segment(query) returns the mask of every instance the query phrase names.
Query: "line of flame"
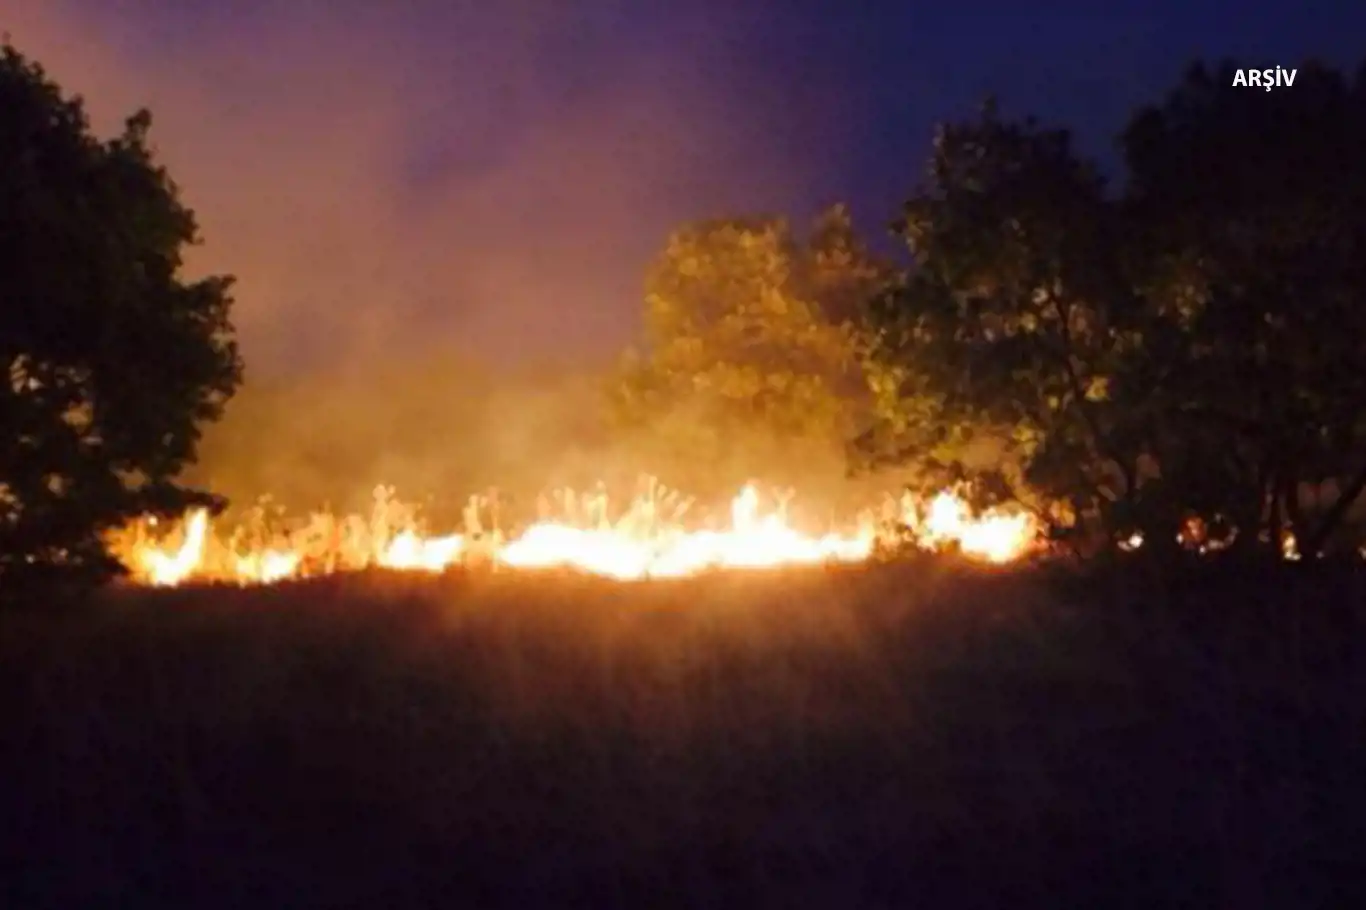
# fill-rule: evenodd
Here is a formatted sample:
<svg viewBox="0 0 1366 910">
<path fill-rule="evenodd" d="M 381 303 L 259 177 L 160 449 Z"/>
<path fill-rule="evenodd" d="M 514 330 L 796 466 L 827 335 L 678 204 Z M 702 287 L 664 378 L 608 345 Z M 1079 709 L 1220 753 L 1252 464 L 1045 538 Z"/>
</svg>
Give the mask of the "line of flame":
<svg viewBox="0 0 1366 910">
<path fill-rule="evenodd" d="M 207 512 L 191 512 L 161 539 L 179 540 L 173 547 L 153 539 L 155 523 L 143 522 L 119 532 L 111 542 L 137 583 L 169 587 L 196 580 L 256 584 L 374 566 L 398 570 L 439 572 L 458 564 L 479 562 L 524 570 L 566 568 L 619 579 L 684 576 L 714 569 L 754 568 L 868 560 L 886 539 L 888 526 L 927 550 L 954 547 L 967 556 L 992 563 L 1007 563 L 1030 551 L 1038 532 L 1027 513 L 1000 511 L 974 515 L 959 495 L 943 491 L 926 504 L 907 495 L 879 522 L 865 514 L 852 531 L 813 536 L 791 528 L 782 509 L 763 514 L 758 492 L 749 485 L 733 500 L 730 526 L 723 530 L 688 530 L 676 523 L 658 522 L 651 501 L 639 501 L 628 511 L 636 520 L 608 524 L 598 503 L 596 520 L 539 521 L 511 539 L 483 533 L 467 509 L 467 524 L 476 525 L 469 534 L 423 535 L 409 511 L 395 512 L 390 488 L 377 488 L 377 511 L 368 523 L 356 515 L 340 520 L 325 514 L 315 515 L 304 531 L 266 543 L 217 538 Z"/>
</svg>

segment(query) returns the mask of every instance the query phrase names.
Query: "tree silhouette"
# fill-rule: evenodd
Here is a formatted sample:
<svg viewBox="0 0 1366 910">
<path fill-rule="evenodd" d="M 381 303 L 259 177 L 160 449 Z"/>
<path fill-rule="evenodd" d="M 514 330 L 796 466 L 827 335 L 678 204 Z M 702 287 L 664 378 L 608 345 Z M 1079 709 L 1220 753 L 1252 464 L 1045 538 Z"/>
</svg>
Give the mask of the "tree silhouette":
<svg viewBox="0 0 1366 910">
<path fill-rule="evenodd" d="M 943 127 L 937 136 L 928 182 L 906 204 L 895 228 L 909 247 L 915 263 L 903 285 L 873 304 L 870 317 L 878 332 L 877 358 L 898 374 L 903 396 L 919 411 L 918 426 L 934 428 L 934 439 L 913 435 L 904 457 L 920 457 L 985 433 L 999 440 L 1001 464 L 1017 467 L 1013 479 L 1066 507 L 1059 521 L 1071 527 L 1099 523 L 1118 534 L 1137 500 L 1140 450 L 1132 436 L 1142 403 L 1122 383 L 1141 315 L 1128 287 L 1118 252 L 1119 226 L 1095 170 L 1073 154 L 1068 134 L 1033 122 L 1007 123 L 990 104 L 976 120 Z M 970 478 L 985 484 L 998 470 Z"/>
<path fill-rule="evenodd" d="M 1141 238 L 1148 294 L 1155 308 L 1181 311 L 1180 369 L 1169 369 L 1164 381 L 1179 403 L 1181 445 L 1197 438 L 1235 457 L 1223 461 L 1244 501 L 1228 505 L 1271 537 L 1289 525 L 1307 553 L 1323 548 L 1366 483 L 1366 307 L 1366 172 L 1366 70 L 1353 79 L 1314 63 L 1301 64 L 1292 91 L 1251 93 L 1232 86 L 1233 63 L 1214 67 L 1195 65 L 1162 103 L 1138 112 L 1122 139 L 1131 179 L 1128 196 L 1134 237 Z M 1320 516 L 1305 515 L 1299 501 L 1302 484 L 1347 480 L 1336 505 Z"/>
<path fill-rule="evenodd" d="M 908 279 L 869 308 L 878 343 L 874 354 L 905 400 L 943 435 L 989 433 L 1006 441 L 1006 463 L 1019 467 L 1014 476 L 1053 507 L 1055 527 L 1100 544 L 1139 530 L 1149 550 L 1170 549 L 1192 520 L 1227 529 L 1223 544 L 1277 554 L 1287 525 L 1308 553 L 1324 546 L 1366 484 L 1366 380 L 1359 369 L 1366 347 L 1366 180 L 1358 164 L 1366 155 L 1366 81 L 1305 64 L 1291 93 L 1252 93 L 1232 87 L 1231 64 L 1213 72 L 1197 65 L 1163 104 L 1138 112 L 1122 139 L 1130 177 L 1120 194 L 1107 193 L 1093 166 L 1074 155 L 1065 131 L 1004 119 L 989 105 L 980 118 L 941 129 L 925 185 L 908 201 L 897 228 L 914 257 Z M 1337 502 L 1312 522 L 1298 502 L 1302 484 L 1345 480 Z M 929 458 L 933 440 L 914 439 L 901 458 Z"/>
<path fill-rule="evenodd" d="M 128 119 L 121 135 L 103 142 L 92 134 L 80 97 L 67 97 L 42 69 L 6 42 L 0 50 L 0 367 L 0 435 L 0 587 L 10 594 L 33 582 L 59 578 L 94 583 L 120 570 L 103 545 L 103 534 L 139 514 L 170 515 L 196 504 L 221 505 L 214 496 L 179 486 L 174 478 L 195 457 L 200 423 L 216 419 L 240 382 L 242 368 L 229 322 L 231 279 L 219 275 L 190 281 L 181 276 L 182 248 L 197 241 L 196 221 L 147 143 L 151 117 L 143 110 Z"/>
</svg>

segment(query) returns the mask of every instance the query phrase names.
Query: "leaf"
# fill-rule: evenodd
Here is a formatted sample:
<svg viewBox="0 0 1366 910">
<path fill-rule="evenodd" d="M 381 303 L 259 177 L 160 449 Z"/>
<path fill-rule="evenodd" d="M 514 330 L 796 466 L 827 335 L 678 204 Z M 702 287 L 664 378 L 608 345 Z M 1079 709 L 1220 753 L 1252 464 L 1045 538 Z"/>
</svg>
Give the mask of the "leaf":
<svg viewBox="0 0 1366 910">
<path fill-rule="evenodd" d="M 0 435 L 25 442 L 14 456 L 0 461 L 0 485 L 18 505 L 0 532 L 0 589 L 16 584 L 29 571 L 101 581 L 114 567 L 103 547 L 103 532 L 147 511 L 168 514 L 213 498 L 178 485 L 174 479 L 196 459 L 202 424 L 217 419 L 242 379 L 242 365 L 230 323 L 232 279 L 224 275 L 187 280 L 178 273 L 184 249 L 198 240 L 196 220 L 148 145 L 152 116 L 141 110 L 128 119 L 124 133 L 108 142 L 93 136 L 79 98 L 70 98 L 36 66 L 6 43 L 0 56 L 0 199 L 0 274 L 4 274 L 8 304 L 0 310 L 0 368 L 25 373 L 34 382 L 0 384 Z"/>
</svg>

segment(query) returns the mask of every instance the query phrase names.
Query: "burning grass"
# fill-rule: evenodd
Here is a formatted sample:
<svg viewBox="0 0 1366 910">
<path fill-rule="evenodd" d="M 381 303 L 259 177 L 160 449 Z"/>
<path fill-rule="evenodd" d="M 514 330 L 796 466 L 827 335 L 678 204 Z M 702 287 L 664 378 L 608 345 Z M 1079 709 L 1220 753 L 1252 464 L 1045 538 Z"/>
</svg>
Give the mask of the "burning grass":
<svg viewBox="0 0 1366 910">
<path fill-rule="evenodd" d="M 1065 591 L 1036 572 L 927 558 L 891 567 L 812 567 L 625 583 L 579 574 L 367 572 L 250 588 L 123 589 L 86 615 L 11 615 L 0 621 L 0 702 L 9 732 L 0 745 L 8 906 L 85 906 L 112 895 L 137 907 L 277 905 L 426 906 L 912 905 L 1321 906 L 1350 894 L 1366 816 L 1363 585 L 1359 571 L 1192 578 L 1160 595 L 1122 579 L 1094 579 Z"/>
<path fill-rule="evenodd" d="M 165 529 L 149 518 L 117 532 L 108 543 L 138 583 L 171 587 L 195 581 L 226 581 L 248 586 L 371 568 L 433 573 L 471 564 L 518 570 L 570 569 L 616 579 L 685 577 L 722 568 L 751 568 L 866 562 L 880 550 L 908 545 L 931 551 L 952 547 L 983 562 L 1004 563 L 1021 558 L 1035 547 L 1039 533 L 1031 516 L 1017 509 L 972 510 L 959 489 L 944 490 L 925 500 L 910 493 L 885 498 L 879 509 L 866 509 L 840 529 L 814 533 L 795 524 L 788 510 L 791 492 L 765 504 L 755 486 L 747 486 L 731 501 L 727 523 L 689 522 L 693 501 L 647 478 L 643 491 L 616 512 L 603 489 L 585 495 L 564 489 L 540 500 L 538 517 L 508 532 L 500 520 L 500 503 L 492 497 L 471 496 L 463 511 L 462 530 L 434 533 L 417 508 L 396 498 L 393 487 L 377 486 L 370 515 L 314 512 L 301 522 L 257 507 L 224 532 L 216 534 L 206 511 L 195 512 Z"/>
</svg>

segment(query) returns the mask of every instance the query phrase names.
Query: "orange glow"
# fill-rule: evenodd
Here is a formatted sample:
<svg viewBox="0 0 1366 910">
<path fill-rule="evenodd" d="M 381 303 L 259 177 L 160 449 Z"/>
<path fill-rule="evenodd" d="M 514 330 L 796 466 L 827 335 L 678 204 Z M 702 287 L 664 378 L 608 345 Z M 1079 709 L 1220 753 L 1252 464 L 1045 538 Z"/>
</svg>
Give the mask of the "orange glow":
<svg viewBox="0 0 1366 910">
<path fill-rule="evenodd" d="M 652 493 L 633 500 L 615 522 L 608 521 L 606 496 L 584 497 L 582 515 L 537 521 L 510 538 L 484 531 L 479 521 L 479 500 L 471 500 L 464 533 L 434 535 L 423 528 L 414 511 L 397 502 L 388 487 L 375 490 L 375 510 L 369 518 L 316 513 L 298 530 L 245 543 L 243 531 L 220 535 L 204 511 L 193 512 L 158 540 L 152 538 L 159 529 L 153 521 L 140 522 L 115 534 L 111 543 L 137 583 L 169 587 L 197 580 L 259 585 L 292 578 L 377 567 L 413 572 L 438 572 L 471 562 L 524 571 L 561 567 L 618 579 L 686 576 L 710 570 L 858 562 L 870 559 L 881 544 L 907 539 L 926 550 L 956 549 L 968 558 L 997 564 L 1017 559 L 1033 548 L 1037 535 L 1033 521 L 1025 513 L 1000 510 L 975 514 L 957 493 L 941 492 L 926 505 L 909 494 L 886 505 L 880 517 L 865 512 L 842 531 L 813 536 L 792 526 L 783 507 L 765 510 L 758 489 L 748 485 L 733 499 L 728 527 L 712 530 L 686 527 L 680 515 L 660 515 L 659 498 Z"/>
</svg>

